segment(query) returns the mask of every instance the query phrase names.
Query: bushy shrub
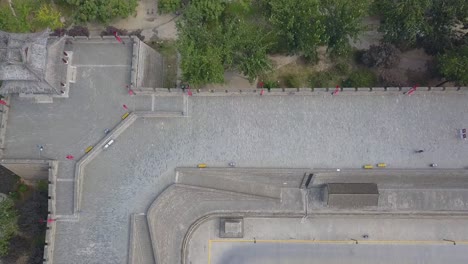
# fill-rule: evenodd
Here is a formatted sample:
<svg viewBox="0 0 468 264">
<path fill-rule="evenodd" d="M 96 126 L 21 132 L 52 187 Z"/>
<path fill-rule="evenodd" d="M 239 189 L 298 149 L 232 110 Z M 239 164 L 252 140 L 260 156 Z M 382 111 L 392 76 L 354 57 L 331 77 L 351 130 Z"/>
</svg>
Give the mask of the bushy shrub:
<svg viewBox="0 0 468 264">
<path fill-rule="evenodd" d="M 105 30 L 101 32 L 101 36 L 114 36 L 116 31 L 119 36 L 135 36 L 139 38 L 142 42 L 144 40 L 144 36 L 141 35 L 142 30 L 140 29 L 132 31 L 129 32 L 129 31 L 125 29 L 121 29 L 111 26 L 107 26 Z"/>
<path fill-rule="evenodd" d="M 375 86 L 377 82 L 377 78 L 373 71 L 362 69 L 361 70 L 357 70 L 351 73 L 351 74 L 342 84 L 343 87 L 371 87 Z"/>
<path fill-rule="evenodd" d="M 343 62 L 339 62 L 334 66 L 334 70 L 339 74 L 343 75 L 347 75 L 349 74 L 351 69 L 349 65 Z"/>
<path fill-rule="evenodd" d="M 270 80 L 266 80 L 265 82 L 264 80 L 264 85 L 263 87 L 267 89 L 278 88 L 279 88 L 278 81 Z"/>
<path fill-rule="evenodd" d="M 159 13 L 169 13 L 177 11 L 181 6 L 181 0 L 159 0 L 158 3 L 158 9 Z"/>
<path fill-rule="evenodd" d="M 28 190 L 28 186 L 24 184 L 20 184 L 18 187 L 18 191 L 21 193 L 23 193 L 27 191 Z"/>
<path fill-rule="evenodd" d="M 4 256 L 4 255 L 8 254 L 9 248 L 9 241 L 18 230 L 17 220 L 18 218 L 17 212 L 14 209 L 14 202 L 10 199 L 4 199 L 0 204 L 0 256 Z"/>
<path fill-rule="evenodd" d="M 377 46 L 373 44 L 370 49 L 364 52 L 361 57 L 361 62 L 365 65 L 369 67 L 382 67 L 389 68 L 394 66 L 399 63 L 400 59 L 401 52 L 394 46 L 387 43 L 385 43 Z"/>
<path fill-rule="evenodd" d="M 336 81 L 339 77 L 333 71 L 329 71 L 327 72 L 319 72 L 314 74 L 309 77 L 309 81 L 310 85 L 313 88 L 328 87 L 333 87 L 337 85 Z"/>
<path fill-rule="evenodd" d="M 68 30 L 67 34 L 70 36 L 84 36 L 89 37 L 90 33 L 88 28 L 83 26 L 73 26 L 72 28 Z"/>
</svg>

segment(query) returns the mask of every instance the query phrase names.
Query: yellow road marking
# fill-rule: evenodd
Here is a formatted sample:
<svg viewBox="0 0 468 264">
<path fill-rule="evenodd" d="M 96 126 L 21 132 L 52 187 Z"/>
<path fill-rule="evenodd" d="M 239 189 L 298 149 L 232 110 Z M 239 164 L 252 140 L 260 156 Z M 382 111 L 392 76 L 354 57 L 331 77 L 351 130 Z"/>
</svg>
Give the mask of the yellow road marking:
<svg viewBox="0 0 468 264">
<path fill-rule="evenodd" d="M 209 240 L 208 249 L 208 264 L 211 264 L 211 252 L 212 240 Z"/>
<path fill-rule="evenodd" d="M 209 239 L 208 242 L 208 264 L 211 264 L 211 255 L 212 243 L 273 243 L 286 243 L 309 244 L 356 244 L 356 241 L 360 244 L 375 245 L 449 245 L 453 244 L 453 241 L 447 240 L 383 240 L 319 240 L 267 240 L 235 239 Z M 456 245 L 468 245 L 468 241 L 455 241 Z"/>
<path fill-rule="evenodd" d="M 214 242 L 221 243 L 225 242 L 236 243 L 299 243 L 324 244 L 355 244 L 356 240 L 301 240 L 252 240 L 230 239 L 216 239 L 212 240 L 209 240 L 209 244 Z M 378 244 L 382 245 L 386 244 L 417 245 L 431 245 L 452 244 L 452 241 L 442 240 L 357 240 L 359 244 Z M 468 245 L 468 241 L 456 241 L 455 240 L 456 244 L 461 244 Z"/>
</svg>

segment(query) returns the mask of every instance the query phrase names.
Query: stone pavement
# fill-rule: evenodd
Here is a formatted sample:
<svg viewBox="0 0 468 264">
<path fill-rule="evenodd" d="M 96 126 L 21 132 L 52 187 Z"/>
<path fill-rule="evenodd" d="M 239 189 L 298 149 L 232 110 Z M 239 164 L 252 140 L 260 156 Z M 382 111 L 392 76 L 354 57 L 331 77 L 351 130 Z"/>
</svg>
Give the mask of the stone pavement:
<svg viewBox="0 0 468 264">
<path fill-rule="evenodd" d="M 468 246 L 466 239 L 468 235 L 465 225 L 468 221 L 464 219 L 397 218 L 385 216 L 374 216 L 358 217 L 342 216 L 324 216 L 304 218 L 256 218 L 250 217 L 244 218 L 244 237 L 240 239 L 222 239 L 218 237 L 219 231 L 219 218 L 210 219 L 202 223 L 193 234 L 189 244 L 187 257 L 193 264 L 200 263 L 307 263 L 440 263 L 440 258 L 452 263 L 465 263 L 468 257 L 464 253 Z M 262 247 L 265 243 L 274 249 L 270 252 L 274 258 L 265 257 Z M 249 254 L 245 255 L 235 250 L 240 247 L 247 251 L 258 250 L 258 258 Z M 423 254 L 436 254 L 437 258 L 421 260 L 427 257 Z M 303 250 L 310 251 L 309 258 L 304 258 Z M 449 240 L 458 240 L 456 247 Z M 284 249 L 289 246 L 289 250 Z"/>
<path fill-rule="evenodd" d="M 83 183 L 83 199 L 79 222 L 57 222 L 55 263 L 79 263 L 105 259 L 107 263 L 124 263 L 128 255 L 129 216 L 134 213 L 144 213 L 157 195 L 175 181 L 174 169 L 179 166 L 192 167 L 203 161 L 211 166 L 225 166 L 230 161 L 235 161 L 241 167 L 337 168 L 358 168 L 367 163 L 385 162 L 395 168 L 424 168 L 436 160 L 442 168 L 464 168 L 467 164 L 463 158 L 468 152 L 465 143 L 456 138 L 456 129 L 468 123 L 468 109 L 465 96 L 455 95 L 440 96 L 424 95 L 410 97 L 405 96 L 301 97 L 294 96 L 272 97 L 193 97 L 188 99 L 190 118 L 178 119 L 139 119 L 120 136 L 112 148 L 96 157 L 85 169 L 86 178 Z M 414 149 L 427 149 L 423 155 L 414 154 Z M 175 103 L 176 99 L 171 97 L 166 99 Z"/>
<path fill-rule="evenodd" d="M 59 161 L 57 189 L 59 215 L 72 215 L 74 179 L 69 173 L 76 163 L 64 159 L 69 153 L 80 159 L 86 147 L 97 143 L 104 135 L 104 129 L 113 127 L 119 123 L 124 110 L 121 105 L 127 104 L 131 111 L 183 111 L 187 118 L 139 118 L 118 137 L 112 147 L 96 156 L 83 170 L 81 209 L 78 218 L 64 218 L 56 223 L 54 263 L 126 263 L 128 258 L 130 223 L 131 215 L 147 212 L 148 207 L 161 192 L 176 181 L 175 167 L 193 167 L 202 162 L 214 167 L 225 166 L 231 161 L 235 161 L 238 167 L 281 168 L 359 168 L 364 164 L 386 163 L 392 168 L 427 168 L 428 164 L 437 162 L 441 168 L 464 168 L 468 165 L 465 158 L 468 154 L 467 143 L 457 138 L 456 130 L 468 125 L 468 94 L 418 93 L 411 97 L 400 94 L 364 96 L 264 96 L 228 96 L 158 97 L 153 95 L 129 97 L 124 87 L 129 82 L 130 50 L 129 45 L 76 42 L 74 48 L 74 63 L 78 70 L 77 82 L 70 88 L 70 99 L 56 99 L 53 104 L 35 104 L 13 97 L 6 135 L 5 158 L 40 158 L 36 145 L 44 145 L 44 157 Z M 424 149 L 425 153 L 415 154 L 416 149 Z"/>
</svg>

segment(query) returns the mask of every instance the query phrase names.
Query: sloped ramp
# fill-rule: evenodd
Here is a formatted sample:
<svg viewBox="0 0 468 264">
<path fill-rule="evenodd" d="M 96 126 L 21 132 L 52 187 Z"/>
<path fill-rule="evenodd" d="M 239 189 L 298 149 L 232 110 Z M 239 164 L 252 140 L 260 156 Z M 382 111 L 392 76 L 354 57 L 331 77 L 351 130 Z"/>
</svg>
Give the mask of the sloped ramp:
<svg viewBox="0 0 468 264">
<path fill-rule="evenodd" d="M 155 264 L 153 253 L 146 216 L 147 215 L 141 214 L 133 214 L 131 218 L 130 250 L 128 264 Z"/>
</svg>

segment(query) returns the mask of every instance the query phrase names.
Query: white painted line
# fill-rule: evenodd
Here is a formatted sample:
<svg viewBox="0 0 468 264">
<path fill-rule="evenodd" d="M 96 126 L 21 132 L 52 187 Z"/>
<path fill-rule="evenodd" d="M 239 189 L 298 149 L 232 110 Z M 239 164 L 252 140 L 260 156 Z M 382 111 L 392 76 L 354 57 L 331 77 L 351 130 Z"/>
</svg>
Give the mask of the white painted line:
<svg viewBox="0 0 468 264">
<path fill-rule="evenodd" d="M 72 182 L 75 180 L 73 179 L 69 179 L 57 178 L 56 181 L 59 182 Z"/>
<path fill-rule="evenodd" d="M 155 101 L 155 96 L 156 95 L 152 94 L 152 100 L 151 111 L 154 111 Z"/>
</svg>

